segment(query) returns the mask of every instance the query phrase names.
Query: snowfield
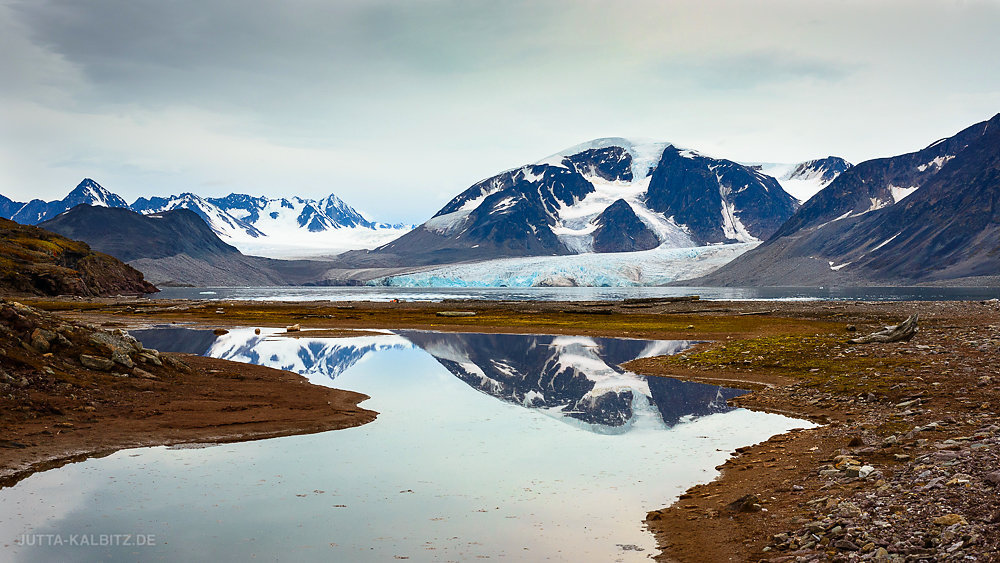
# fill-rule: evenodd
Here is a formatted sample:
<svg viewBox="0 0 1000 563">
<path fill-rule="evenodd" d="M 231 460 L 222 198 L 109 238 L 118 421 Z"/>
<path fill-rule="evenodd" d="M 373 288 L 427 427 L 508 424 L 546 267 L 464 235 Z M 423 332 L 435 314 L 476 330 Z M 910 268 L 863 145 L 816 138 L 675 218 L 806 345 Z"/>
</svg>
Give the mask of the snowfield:
<svg viewBox="0 0 1000 563">
<path fill-rule="evenodd" d="M 670 248 L 667 244 L 652 250 L 621 253 L 595 253 L 572 255 L 498 259 L 474 263 L 443 266 L 417 273 L 386 277 L 374 280 L 368 284 L 401 287 L 543 287 L 574 286 L 607 287 L 656 286 L 705 275 L 760 244 L 752 242 L 747 243 L 681 248 Z"/>
</svg>

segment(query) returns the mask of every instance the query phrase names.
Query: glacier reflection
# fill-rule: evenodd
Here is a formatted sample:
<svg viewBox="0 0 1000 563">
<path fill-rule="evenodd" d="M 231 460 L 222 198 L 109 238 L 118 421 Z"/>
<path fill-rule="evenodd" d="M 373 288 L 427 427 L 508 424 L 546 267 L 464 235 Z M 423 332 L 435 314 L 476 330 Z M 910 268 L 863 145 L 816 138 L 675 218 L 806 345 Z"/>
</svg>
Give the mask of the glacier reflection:
<svg viewBox="0 0 1000 563">
<path fill-rule="evenodd" d="M 382 334 L 343 338 L 310 338 L 307 330 L 294 339 L 278 335 L 275 328 L 256 335 L 252 329 L 237 329 L 218 337 L 209 332 L 174 328 L 132 332 L 149 347 L 177 350 L 179 342 L 193 342 L 200 348 L 187 351 L 230 360 L 269 366 L 305 375 L 312 383 L 330 386 L 343 372 L 374 354 L 391 350 L 408 349 L 423 350 L 464 383 L 493 397 L 539 411 L 591 431 L 608 434 L 626 432 L 637 427 L 665 428 L 690 418 L 731 410 L 726 400 L 742 394 L 742 390 L 658 377 L 647 378 L 624 370 L 618 365 L 634 359 L 676 353 L 692 345 L 687 341 L 660 341 L 573 336 L 449 333 L 403 330 Z M 205 348 L 205 337 L 216 338 Z"/>
</svg>

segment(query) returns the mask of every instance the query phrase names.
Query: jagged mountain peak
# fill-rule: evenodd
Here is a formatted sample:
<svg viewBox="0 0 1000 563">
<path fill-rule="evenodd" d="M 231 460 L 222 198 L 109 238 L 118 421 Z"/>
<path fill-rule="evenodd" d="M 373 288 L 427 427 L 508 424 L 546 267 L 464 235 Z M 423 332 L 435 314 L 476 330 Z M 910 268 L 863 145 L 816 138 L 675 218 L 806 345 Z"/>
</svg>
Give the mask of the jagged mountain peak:
<svg viewBox="0 0 1000 563">
<path fill-rule="evenodd" d="M 68 206 L 67 209 L 80 204 L 84 203 L 96 206 L 113 207 L 127 207 L 127 203 L 119 196 L 111 192 L 90 178 L 84 178 L 62 201 Z"/>
<path fill-rule="evenodd" d="M 853 165 L 841 157 L 831 156 L 826 157 L 802 162 L 796 165 L 787 173 L 778 179 L 789 180 L 809 180 L 818 179 L 826 186 L 838 176 Z"/>
</svg>

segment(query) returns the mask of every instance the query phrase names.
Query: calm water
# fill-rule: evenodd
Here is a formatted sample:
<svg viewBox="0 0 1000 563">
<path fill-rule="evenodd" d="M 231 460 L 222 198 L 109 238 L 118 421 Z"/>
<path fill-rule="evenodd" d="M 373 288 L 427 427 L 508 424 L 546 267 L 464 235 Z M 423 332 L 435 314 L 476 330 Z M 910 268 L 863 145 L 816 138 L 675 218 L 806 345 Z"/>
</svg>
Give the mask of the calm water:
<svg viewBox="0 0 1000 563">
<path fill-rule="evenodd" d="M 156 329 L 134 332 L 148 347 L 174 348 L 288 369 L 304 374 L 315 383 L 359 391 L 373 397 L 362 405 L 380 413 L 376 421 L 361 428 L 196 449 L 141 448 L 31 476 L 13 488 L 0 490 L 0 559 L 32 561 L 270 559 L 324 561 L 384 561 L 396 558 L 433 561 L 503 558 L 510 560 L 620 561 L 643 560 L 655 552 L 655 543 L 642 524 L 646 511 L 670 504 L 685 488 L 712 479 L 731 450 L 808 423 L 788 418 L 726 407 L 725 400 L 742 391 L 660 378 L 646 378 L 623 371 L 617 364 L 634 358 L 677 352 L 689 343 L 558 336 L 449 334 L 409 331 L 342 339 L 285 339 L 240 328 L 218 338 L 206 331 Z M 81 546 L 68 543 L 114 541 L 115 534 L 129 534 L 155 546 Z"/>
<path fill-rule="evenodd" d="M 178 288 L 166 287 L 153 298 L 310 301 L 317 300 L 345 301 L 352 300 L 387 301 L 393 299 L 421 301 L 437 301 L 448 299 L 574 301 L 605 300 L 619 300 L 628 298 L 671 297 L 689 295 L 697 295 L 709 300 L 830 300 L 897 301 L 982 300 L 1000 297 L 1000 288 L 875 287 L 847 288 L 792 287 L 784 288 L 628 287 L 524 288 L 405 288 L 383 287 L 293 287 L 214 288 Z"/>
</svg>

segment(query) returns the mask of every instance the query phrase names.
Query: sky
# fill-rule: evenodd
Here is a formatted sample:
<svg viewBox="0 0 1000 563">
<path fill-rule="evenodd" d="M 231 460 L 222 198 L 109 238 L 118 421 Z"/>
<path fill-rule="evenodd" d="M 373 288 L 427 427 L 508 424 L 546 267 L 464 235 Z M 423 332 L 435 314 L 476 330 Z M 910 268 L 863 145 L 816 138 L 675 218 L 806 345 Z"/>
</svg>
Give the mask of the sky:
<svg viewBox="0 0 1000 563">
<path fill-rule="evenodd" d="M 597 137 L 620 136 L 666 141 L 710 155 L 745 162 L 796 162 L 834 154 L 855 162 L 913 151 L 1000 112 L 1000 0 L 718 0 L 526 0 L 227 0 L 0 0 L 0 193 L 17 201 L 60 199 L 86 176 L 132 202 L 136 197 L 193 192 L 207 197 L 235 193 L 321 198 L 333 192 L 370 219 L 420 223 L 474 182 Z"/>
</svg>

